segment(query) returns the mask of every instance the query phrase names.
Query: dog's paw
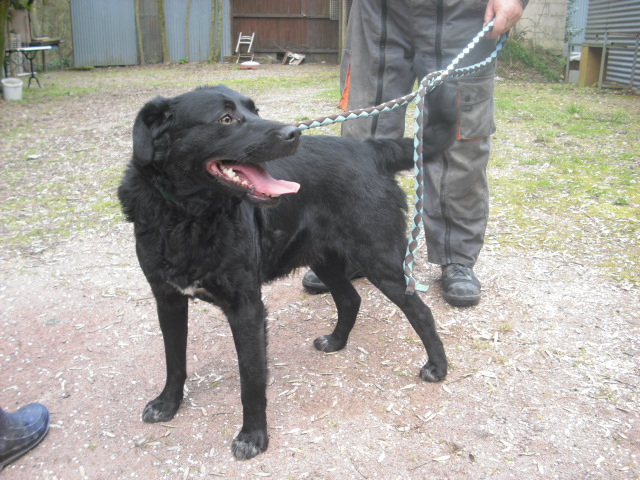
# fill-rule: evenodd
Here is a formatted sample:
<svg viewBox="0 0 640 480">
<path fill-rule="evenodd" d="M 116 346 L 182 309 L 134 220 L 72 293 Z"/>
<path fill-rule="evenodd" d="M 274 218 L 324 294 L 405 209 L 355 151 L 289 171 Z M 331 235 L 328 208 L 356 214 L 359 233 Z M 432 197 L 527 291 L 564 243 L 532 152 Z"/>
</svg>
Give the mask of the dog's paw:
<svg viewBox="0 0 640 480">
<path fill-rule="evenodd" d="M 149 423 L 163 422 L 171 420 L 175 415 L 179 407 L 179 403 L 169 402 L 156 398 L 148 403 L 145 408 L 142 415 L 142 421 Z"/>
<path fill-rule="evenodd" d="M 430 382 L 437 382 L 445 378 L 447 373 L 447 369 L 446 364 L 442 367 L 440 367 L 431 362 L 427 362 L 422 368 L 420 373 L 420 377 L 424 380 Z"/>
<path fill-rule="evenodd" d="M 232 446 L 232 452 L 236 459 L 241 460 L 247 460 L 252 458 L 265 451 L 268 445 L 268 437 L 266 431 L 260 430 L 247 433 L 241 432 L 234 440 Z"/>
<path fill-rule="evenodd" d="M 328 353 L 335 352 L 341 350 L 347 343 L 338 341 L 331 335 L 325 335 L 314 340 L 314 346 L 317 350 L 322 351 Z"/>
</svg>

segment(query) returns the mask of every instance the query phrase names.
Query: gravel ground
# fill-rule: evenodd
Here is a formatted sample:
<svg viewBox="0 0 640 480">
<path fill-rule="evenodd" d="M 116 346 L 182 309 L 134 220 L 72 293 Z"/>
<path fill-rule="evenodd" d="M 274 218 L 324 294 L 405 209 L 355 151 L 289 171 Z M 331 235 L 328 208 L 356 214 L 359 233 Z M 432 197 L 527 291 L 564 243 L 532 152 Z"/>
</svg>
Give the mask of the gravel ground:
<svg viewBox="0 0 640 480">
<path fill-rule="evenodd" d="M 199 84 L 250 80 L 241 91 L 255 98 L 263 116 L 285 121 L 333 112 L 334 99 L 318 100 L 326 87 L 299 86 L 299 76 L 337 76 L 336 66 L 267 66 L 255 71 L 241 71 L 232 66 L 187 65 L 51 73 L 41 76 L 46 89 L 70 89 L 70 95 L 49 97 L 27 91 L 25 102 L 0 102 L 2 241 L 0 252 L 0 405 L 9 412 L 36 400 L 48 406 L 52 417 L 51 431 L 41 445 L 7 467 L 0 476 L 13 479 L 238 478 L 315 479 L 470 479 L 548 478 L 571 479 L 640 479 L 640 297 L 636 288 L 621 282 L 583 258 L 542 249 L 525 250 L 500 243 L 497 231 L 508 219 L 491 220 L 486 246 L 475 270 L 483 282 L 484 296 L 479 307 L 455 310 L 441 299 L 437 268 L 419 262 L 417 274 L 432 287 L 423 297 L 432 308 L 451 363 L 450 375 L 440 384 L 426 384 L 417 375 L 425 359 L 421 344 L 400 312 L 364 279 L 354 282 L 363 298 L 361 313 L 346 350 L 328 355 L 313 350 L 312 339 L 331 330 L 336 317 L 330 296 L 308 296 L 300 286 L 303 270 L 264 287 L 263 294 L 269 313 L 269 450 L 251 461 L 234 461 L 229 447 L 242 422 L 237 364 L 229 328 L 220 310 L 195 300 L 191 308 L 187 396 L 175 419 L 166 424 L 146 424 L 139 419 L 144 405 L 159 392 L 164 381 L 163 347 L 152 297 L 135 259 L 132 231 L 114 206 L 118 179 L 131 152 L 130 129 L 137 109 L 153 95 L 176 95 Z M 285 87 L 267 91 L 259 86 L 262 77 L 278 77 Z"/>
</svg>

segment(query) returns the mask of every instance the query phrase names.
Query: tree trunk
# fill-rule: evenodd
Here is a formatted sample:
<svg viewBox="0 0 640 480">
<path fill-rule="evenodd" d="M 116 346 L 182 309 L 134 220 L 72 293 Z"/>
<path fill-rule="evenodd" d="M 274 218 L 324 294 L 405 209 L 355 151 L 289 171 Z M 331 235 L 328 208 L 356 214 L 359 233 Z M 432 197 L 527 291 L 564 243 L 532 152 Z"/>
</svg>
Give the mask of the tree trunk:
<svg viewBox="0 0 640 480">
<path fill-rule="evenodd" d="M 164 0 L 158 0 L 158 13 L 161 35 L 162 46 L 163 58 L 163 63 L 170 63 L 170 56 L 169 52 L 167 36 L 166 27 L 166 22 L 164 8 Z"/>
<path fill-rule="evenodd" d="M 8 19 L 8 11 L 10 0 L 0 0 L 0 52 L 2 52 L 4 59 L 4 53 L 6 41 L 7 30 L 6 30 Z"/>
<path fill-rule="evenodd" d="M 135 0 L 135 16 L 137 35 L 138 46 L 139 56 L 140 65 L 146 65 L 144 50 L 142 35 L 141 22 L 140 18 L 141 12 L 141 0 Z"/>
</svg>

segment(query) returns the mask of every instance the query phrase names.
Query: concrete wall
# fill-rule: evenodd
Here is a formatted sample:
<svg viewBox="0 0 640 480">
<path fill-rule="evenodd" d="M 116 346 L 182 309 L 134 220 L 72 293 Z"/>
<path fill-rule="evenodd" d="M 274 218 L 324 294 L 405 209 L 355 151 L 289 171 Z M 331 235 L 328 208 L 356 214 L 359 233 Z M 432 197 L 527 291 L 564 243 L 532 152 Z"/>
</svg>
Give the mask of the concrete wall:
<svg viewBox="0 0 640 480">
<path fill-rule="evenodd" d="M 556 52 L 562 52 L 564 47 L 564 40 L 568 0 L 530 0 L 522 18 L 517 25 L 513 33 L 524 36 L 527 40 L 532 41 L 536 46 Z"/>
</svg>

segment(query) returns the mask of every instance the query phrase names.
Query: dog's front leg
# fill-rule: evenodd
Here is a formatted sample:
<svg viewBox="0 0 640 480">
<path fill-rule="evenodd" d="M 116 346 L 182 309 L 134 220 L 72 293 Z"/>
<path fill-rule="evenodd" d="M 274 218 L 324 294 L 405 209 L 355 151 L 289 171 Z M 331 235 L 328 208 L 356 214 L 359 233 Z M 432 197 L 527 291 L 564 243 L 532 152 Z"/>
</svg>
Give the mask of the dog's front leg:
<svg viewBox="0 0 640 480">
<path fill-rule="evenodd" d="M 231 326 L 238 357 L 241 385 L 241 399 L 243 407 L 243 425 L 240 432 L 233 442 L 232 449 L 234 456 L 241 460 L 249 459 L 261 453 L 267 449 L 268 443 L 266 415 L 266 381 L 267 377 L 265 319 L 266 313 L 258 292 L 256 297 L 249 300 L 245 297 L 241 301 L 242 305 L 226 312 Z"/>
<path fill-rule="evenodd" d="M 188 298 L 180 294 L 156 294 L 157 311 L 164 342 L 167 373 L 165 387 L 159 396 L 147 404 L 142 415 L 143 420 L 150 423 L 167 421 L 172 419 L 178 409 L 183 398 L 183 390 L 186 379 L 186 357 L 188 322 Z"/>
</svg>

